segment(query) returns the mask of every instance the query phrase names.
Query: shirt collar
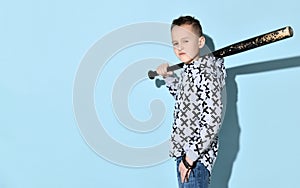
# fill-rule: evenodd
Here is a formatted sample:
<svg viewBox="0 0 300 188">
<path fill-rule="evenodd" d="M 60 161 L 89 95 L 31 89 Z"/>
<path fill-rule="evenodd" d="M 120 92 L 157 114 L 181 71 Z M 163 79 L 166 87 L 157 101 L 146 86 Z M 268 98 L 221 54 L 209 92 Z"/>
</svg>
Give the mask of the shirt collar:
<svg viewBox="0 0 300 188">
<path fill-rule="evenodd" d="M 199 63 L 199 61 L 200 59 L 196 60 L 195 60 L 188 64 L 183 63 L 185 64 L 183 66 L 184 70 L 189 70 L 194 69 L 200 66 L 198 65 Z"/>
</svg>

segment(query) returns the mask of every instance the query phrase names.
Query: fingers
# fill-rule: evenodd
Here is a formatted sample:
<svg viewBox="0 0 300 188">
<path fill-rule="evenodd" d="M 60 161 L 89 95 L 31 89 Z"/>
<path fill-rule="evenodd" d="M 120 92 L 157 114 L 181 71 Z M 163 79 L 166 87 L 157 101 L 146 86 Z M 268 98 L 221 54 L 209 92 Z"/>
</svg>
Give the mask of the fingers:
<svg viewBox="0 0 300 188">
<path fill-rule="evenodd" d="M 157 67 L 156 72 L 160 75 L 164 77 L 172 75 L 174 73 L 171 71 L 167 71 L 167 69 L 169 66 L 169 64 L 165 63 L 166 64 L 161 64 L 161 65 Z"/>
<path fill-rule="evenodd" d="M 181 181 L 182 184 L 185 180 L 185 175 L 186 173 L 184 167 L 181 165 L 183 165 L 181 161 L 179 165 L 179 169 Z"/>
<path fill-rule="evenodd" d="M 187 182 L 188 182 L 188 181 L 190 174 L 190 170 L 187 169 L 181 161 L 180 163 L 178 169 L 180 173 L 181 181 L 182 183 Z"/>
</svg>

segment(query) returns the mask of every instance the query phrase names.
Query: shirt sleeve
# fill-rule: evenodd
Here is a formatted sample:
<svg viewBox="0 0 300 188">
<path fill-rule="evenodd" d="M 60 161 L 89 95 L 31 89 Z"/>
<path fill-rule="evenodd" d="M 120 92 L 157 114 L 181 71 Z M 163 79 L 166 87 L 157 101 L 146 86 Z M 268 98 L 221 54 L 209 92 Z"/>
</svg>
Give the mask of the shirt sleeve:
<svg viewBox="0 0 300 188">
<path fill-rule="evenodd" d="M 200 111 L 199 122 L 200 129 L 199 134 L 190 139 L 192 140 L 184 146 L 186 154 L 191 160 L 196 161 L 200 157 L 203 152 L 211 146 L 212 141 L 214 141 L 221 126 L 222 112 L 223 107 L 222 98 L 222 90 L 225 85 L 225 80 L 226 74 L 224 64 L 224 60 L 220 58 L 216 59 L 210 56 L 204 66 L 200 67 L 200 80 L 196 84 L 198 89 Z"/>
<path fill-rule="evenodd" d="M 170 93 L 173 97 L 176 97 L 177 92 L 179 85 L 179 78 L 175 73 L 171 76 L 169 76 L 165 78 L 164 79 L 166 83 L 166 87 L 167 87 Z"/>
</svg>

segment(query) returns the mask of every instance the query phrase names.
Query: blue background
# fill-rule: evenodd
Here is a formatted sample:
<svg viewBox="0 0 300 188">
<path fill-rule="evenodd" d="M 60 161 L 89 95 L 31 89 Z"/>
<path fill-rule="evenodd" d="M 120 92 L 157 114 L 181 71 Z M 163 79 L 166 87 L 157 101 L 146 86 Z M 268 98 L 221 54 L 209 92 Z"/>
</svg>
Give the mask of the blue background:
<svg viewBox="0 0 300 188">
<path fill-rule="evenodd" d="M 293 27 L 295 34 L 293 38 L 230 57 L 225 59 L 228 72 L 228 109 L 221 134 L 222 140 L 219 160 L 216 165 L 211 187 L 227 186 L 231 188 L 270 187 L 295 187 L 299 184 L 300 152 L 298 145 L 300 92 L 300 55 L 299 46 L 300 16 L 298 2 L 294 0 L 278 3 L 274 1 L 240 1 L 236 0 L 218 1 L 160 1 L 156 0 L 146 1 L 129 0 L 125 1 L 54 1 L 32 1 L 9 1 L 0 3 L 0 21 L 1 25 L 0 46 L 1 53 L 0 84 L 1 97 L 0 118 L 0 188 L 65 187 L 176 187 L 175 164 L 173 160 L 155 166 L 144 168 L 135 168 L 125 167 L 108 162 L 96 154 L 85 142 L 81 135 L 74 117 L 72 100 L 73 84 L 76 72 L 83 57 L 90 47 L 99 39 L 114 30 L 130 24 L 149 21 L 169 23 L 178 16 L 188 14 L 193 15 L 200 19 L 206 34 L 212 38 L 216 49 L 238 41 L 288 25 Z M 149 90 L 153 89 L 153 95 L 164 100 L 170 115 L 173 102 L 165 90 L 155 88 L 152 82 L 144 81 L 134 89 L 129 99 L 131 112 L 138 118 L 143 119 L 149 117 L 148 105 L 133 105 L 140 96 L 148 96 Z M 127 130 L 128 134 L 120 133 L 111 128 L 110 134 L 121 142 L 142 146 L 153 145 L 157 141 L 167 139 L 172 119 L 166 116 L 161 132 L 152 135 L 133 133 Z M 106 73 L 101 76 L 117 76 L 112 64 L 108 64 Z M 137 48 L 146 54 L 155 46 L 148 45 Z M 170 48 L 166 55 L 170 61 L 176 61 Z M 126 53 L 114 59 L 127 59 Z M 156 55 L 153 50 L 151 56 L 158 56 L 163 58 L 163 54 Z M 104 108 L 111 112 L 111 106 L 97 107 Z M 101 91 L 96 90 L 96 94 L 101 95 Z M 108 119 L 113 114 L 107 113 Z"/>
</svg>

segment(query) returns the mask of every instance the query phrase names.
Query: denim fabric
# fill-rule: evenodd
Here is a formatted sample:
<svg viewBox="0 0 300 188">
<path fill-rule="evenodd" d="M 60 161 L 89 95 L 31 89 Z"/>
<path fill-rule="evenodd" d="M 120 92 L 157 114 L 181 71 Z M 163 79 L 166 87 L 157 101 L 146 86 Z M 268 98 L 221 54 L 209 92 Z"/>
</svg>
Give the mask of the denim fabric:
<svg viewBox="0 0 300 188">
<path fill-rule="evenodd" d="M 179 170 L 178 169 L 180 161 L 181 163 L 182 157 L 178 157 L 180 158 L 177 158 L 177 166 L 176 164 L 177 170 L 177 176 L 178 180 L 179 188 L 208 188 L 209 180 L 209 172 L 205 166 L 201 163 L 198 161 L 195 167 L 195 168 L 192 169 L 189 177 L 188 182 L 181 183 L 181 179 Z"/>
</svg>

